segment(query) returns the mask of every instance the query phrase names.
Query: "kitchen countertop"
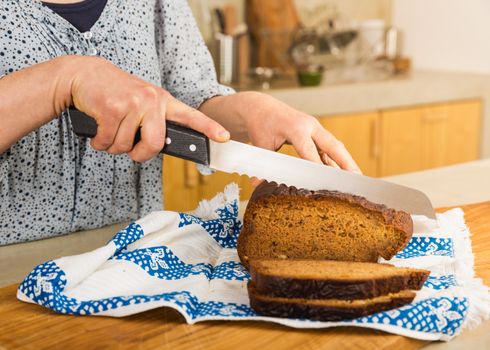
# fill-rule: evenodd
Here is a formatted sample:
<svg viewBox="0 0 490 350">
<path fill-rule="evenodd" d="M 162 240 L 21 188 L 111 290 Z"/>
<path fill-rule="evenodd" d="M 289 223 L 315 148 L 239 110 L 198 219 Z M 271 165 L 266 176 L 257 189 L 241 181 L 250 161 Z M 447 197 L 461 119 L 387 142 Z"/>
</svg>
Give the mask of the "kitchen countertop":
<svg viewBox="0 0 490 350">
<path fill-rule="evenodd" d="M 417 189 L 425 193 L 431 200 L 433 206 L 437 208 L 441 207 L 454 206 L 481 202 L 490 200 L 490 158 L 486 159 L 422 171 L 383 178 L 386 180 Z"/>
<path fill-rule="evenodd" d="M 259 90 L 283 101 L 295 108 L 315 116 L 323 116 L 372 111 L 394 108 L 478 98 L 483 100 L 482 144 L 481 149 L 483 158 L 490 158 L 490 75 L 470 73 L 435 71 L 415 71 L 405 76 L 395 76 L 384 80 L 349 83 L 324 84 L 317 87 L 299 87 L 295 84 L 278 83 L 267 90 Z M 254 89 L 254 86 L 238 86 L 238 90 Z"/>
<path fill-rule="evenodd" d="M 386 178 L 391 181 L 416 188 L 422 190 L 429 196 L 436 207 L 459 205 L 490 200 L 490 159 L 486 159 L 453 166 L 397 176 Z M 20 282 L 33 267 L 39 263 L 63 256 L 81 253 L 99 247 L 104 244 L 120 229 L 126 225 L 122 223 L 95 230 L 90 230 L 55 238 L 20 244 L 0 247 L 0 287 Z M 472 350 L 486 349 L 490 343 L 490 321 L 486 321 L 483 325 L 472 331 L 465 332 L 459 337 L 449 343 L 435 343 L 428 345 L 426 349 L 458 349 L 464 346 L 471 346 Z"/>
</svg>

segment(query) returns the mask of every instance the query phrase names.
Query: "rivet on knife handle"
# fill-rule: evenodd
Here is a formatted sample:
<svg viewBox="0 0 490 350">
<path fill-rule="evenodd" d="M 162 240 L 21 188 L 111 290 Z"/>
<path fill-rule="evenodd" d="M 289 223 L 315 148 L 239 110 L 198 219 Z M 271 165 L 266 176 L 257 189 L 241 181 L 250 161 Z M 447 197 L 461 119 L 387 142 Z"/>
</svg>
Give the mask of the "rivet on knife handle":
<svg viewBox="0 0 490 350">
<path fill-rule="evenodd" d="M 183 159 L 189 160 L 198 164 L 209 165 L 209 140 L 205 135 L 196 131 L 182 126 L 170 121 L 166 121 L 166 136 L 165 145 L 161 152 L 173 156 Z M 77 136 L 94 138 L 97 132 L 97 124 L 94 119 L 82 112 L 73 108 L 69 108 L 69 114 L 74 132 Z M 140 141 L 140 130 L 138 130 L 135 136 L 134 144 Z"/>
</svg>

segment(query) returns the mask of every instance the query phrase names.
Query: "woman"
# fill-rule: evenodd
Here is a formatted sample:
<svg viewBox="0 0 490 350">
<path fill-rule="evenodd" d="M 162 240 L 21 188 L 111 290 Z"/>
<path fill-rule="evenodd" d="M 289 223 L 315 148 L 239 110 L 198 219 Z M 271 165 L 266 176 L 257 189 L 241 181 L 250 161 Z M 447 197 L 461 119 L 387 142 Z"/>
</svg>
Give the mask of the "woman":
<svg viewBox="0 0 490 350">
<path fill-rule="evenodd" d="M 89 229 L 140 217 L 152 211 L 161 209 L 161 158 L 159 154 L 164 142 L 166 119 L 178 122 L 203 133 L 216 141 L 224 142 L 231 138 L 251 142 L 256 146 L 276 150 L 285 142 L 291 142 L 301 157 L 317 162 L 327 161 L 348 170 L 359 171 L 358 167 L 344 147 L 312 117 L 299 112 L 268 96 L 255 92 L 236 93 L 217 83 L 212 61 L 185 0 L 130 1 L 124 0 L 58 0 L 43 3 L 35 0 L 2 0 L 0 11 L 0 77 L 0 151 L 0 245 L 44 238 L 84 229 Z M 72 132 L 67 110 L 71 105 L 95 118 L 98 124 L 98 135 L 91 140 L 76 137 Z M 142 132 L 141 141 L 133 147 L 133 138 L 139 126 Z"/>
</svg>

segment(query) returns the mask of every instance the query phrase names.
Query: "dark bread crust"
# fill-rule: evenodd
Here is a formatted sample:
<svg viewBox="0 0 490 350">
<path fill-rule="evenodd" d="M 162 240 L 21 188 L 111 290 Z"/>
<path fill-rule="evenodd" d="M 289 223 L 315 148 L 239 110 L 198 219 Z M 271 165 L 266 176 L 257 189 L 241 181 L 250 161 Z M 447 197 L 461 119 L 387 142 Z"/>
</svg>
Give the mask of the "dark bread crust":
<svg viewBox="0 0 490 350">
<path fill-rule="evenodd" d="M 312 305 L 301 301 L 297 299 L 284 299 L 274 300 L 274 298 L 264 297 L 256 291 L 251 280 L 248 284 L 248 289 L 251 308 L 255 310 L 259 315 L 286 318 L 295 318 L 308 319 L 320 321 L 335 321 L 348 320 L 400 307 L 412 302 L 415 296 L 413 292 L 400 296 L 395 296 L 379 301 L 368 302 L 363 305 L 351 305 L 347 302 L 343 307 L 339 305 Z"/>
<path fill-rule="evenodd" d="M 391 259 L 394 255 L 405 247 L 411 239 L 413 231 L 413 222 L 409 213 L 392 209 L 380 204 L 372 203 L 363 197 L 332 191 L 324 190 L 314 191 L 281 185 L 274 182 L 265 182 L 258 186 L 254 191 L 247 207 L 244 217 L 244 224 L 241 233 L 238 238 L 238 254 L 242 264 L 248 268 L 248 259 L 256 256 L 249 256 L 248 248 L 250 245 L 249 239 L 252 239 L 255 232 L 253 216 L 253 211 L 260 211 L 260 203 L 276 197 L 302 198 L 321 199 L 325 198 L 345 202 L 371 212 L 380 214 L 383 219 L 385 225 L 389 226 L 400 233 L 401 239 L 397 241 L 393 241 L 390 249 L 379 252 L 373 250 L 370 255 L 362 258 L 355 259 L 346 257 L 344 260 L 373 262 L 377 262 L 380 255 L 387 260 Z M 301 258 L 309 258 L 309 256 L 305 256 Z"/>
<path fill-rule="evenodd" d="M 281 277 L 262 274 L 254 269 L 253 263 L 251 263 L 249 268 L 252 281 L 254 280 L 255 290 L 262 295 L 274 297 L 293 298 L 316 299 L 327 299 L 331 298 L 347 300 L 358 299 L 367 299 L 405 290 L 420 290 L 431 271 L 415 269 L 407 273 L 381 278 L 367 275 L 365 279 L 353 279 L 335 280 L 326 278 L 324 279 L 308 279 Z"/>
</svg>

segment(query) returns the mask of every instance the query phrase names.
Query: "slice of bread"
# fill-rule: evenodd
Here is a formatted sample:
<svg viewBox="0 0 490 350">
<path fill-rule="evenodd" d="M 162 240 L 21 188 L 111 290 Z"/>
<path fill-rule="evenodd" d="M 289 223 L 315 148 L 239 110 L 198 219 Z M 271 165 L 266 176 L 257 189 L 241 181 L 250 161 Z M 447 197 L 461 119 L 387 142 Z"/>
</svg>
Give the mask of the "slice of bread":
<svg viewBox="0 0 490 350">
<path fill-rule="evenodd" d="M 420 290 L 431 271 L 411 268 L 401 268 L 386 264 L 359 262 L 346 262 L 327 260 L 311 260 L 289 259 L 285 260 L 271 259 L 250 260 L 249 270 L 257 293 L 271 297 L 314 299 L 325 299 L 332 298 L 344 300 L 361 299 L 366 299 L 399 292 L 405 290 Z"/>
<path fill-rule="evenodd" d="M 416 293 L 406 290 L 390 294 L 369 299 L 352 300 L 332 299 L 309 299 L 272 297 L 260 294 L 256 290 L 252 281 L 249 281 L 248 286 L 251 307 L 259 314 L 265 316 L 288 318 L 295 318 L 308 319 L 322 321 L 336 321 L 352 319 L 387 310 L 399 307 L 409 303 L 414 299 Z"/>
<path fill-rule="evenodd" d="M 243 265 L 248 266 L 248 259 L 267 258 L 287 258 L 376 262 L 380 256 L 388 260 L 407 245 L 413 231 L 413 225 L 411 217 L 408 213 L 387 208 L 386 206 L 372 203 L 362 197 L 331 191 L 312 191 L 281 185 L 272 182 L 262 184 L 256 188 L 245 211 L 243 228 L 238 239 L 238 253 Z"/>
</svg>

